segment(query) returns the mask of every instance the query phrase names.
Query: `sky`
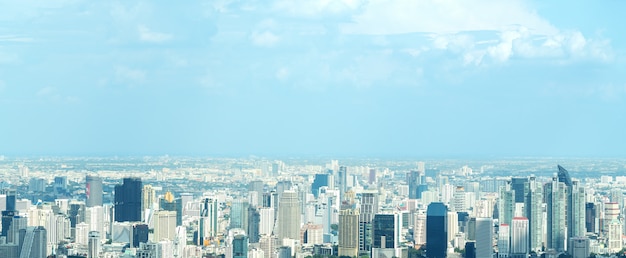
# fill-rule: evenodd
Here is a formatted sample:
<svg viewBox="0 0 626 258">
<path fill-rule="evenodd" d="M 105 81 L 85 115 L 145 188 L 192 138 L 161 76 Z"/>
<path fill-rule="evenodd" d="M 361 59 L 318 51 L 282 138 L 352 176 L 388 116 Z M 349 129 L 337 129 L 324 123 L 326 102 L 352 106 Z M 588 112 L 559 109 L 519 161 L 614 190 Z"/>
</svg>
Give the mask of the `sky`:
<svg viewBox="0 0 626 258">
<path fill-rule="evenodd" d="M 427 0 L 246 0 L 178 1 L 0 0 L 0 155 L 210 155 L 426 157 L 626 157 L 626 36 L 623 32 L 625 1 Z"/>
</svg>

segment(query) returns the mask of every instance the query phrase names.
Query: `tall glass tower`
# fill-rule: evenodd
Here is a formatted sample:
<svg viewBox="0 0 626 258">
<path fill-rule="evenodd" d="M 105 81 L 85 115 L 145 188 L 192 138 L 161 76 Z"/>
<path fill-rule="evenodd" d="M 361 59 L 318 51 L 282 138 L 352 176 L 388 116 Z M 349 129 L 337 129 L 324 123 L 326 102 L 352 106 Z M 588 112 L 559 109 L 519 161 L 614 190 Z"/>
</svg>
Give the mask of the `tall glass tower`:
<svg viewBox="0 0 626 258">
<path fill-rule="evenodd" d="M 132 221 L 141 221 L 142 199 L 142 183 L 140 178 L 123 178 L 123 185 L 115 185 L 115 194 L 114 198 L 115 202 L 115 221 L 119 222 Z"/>
<path fill-rule="evenodd" d="M 448 243 L 447 234 L 447 214 L 448 210 L 445 204 L 440 202 L 434 202 L 429 204 L 427 209 L 426 243 L 427 257 L 432 258 L 443 258 L 447 257 L 447 247 Z"/>
<path fill-rule="evenodd" d="M 559 181 L 560 178 L 554 177 L 553 178 L 552 182 L 546 184 L 544 191 L 547 209 L 547 223 L 546 227 L 547 231 L 546 240 L 546 248 L 561 252 L 565 250 L 565 243 L 567 240 L 566 236 L 567 228 L 567 216 L 566 206 L 567 204 L 567 187 L 565 183 Z"/>
</svg>

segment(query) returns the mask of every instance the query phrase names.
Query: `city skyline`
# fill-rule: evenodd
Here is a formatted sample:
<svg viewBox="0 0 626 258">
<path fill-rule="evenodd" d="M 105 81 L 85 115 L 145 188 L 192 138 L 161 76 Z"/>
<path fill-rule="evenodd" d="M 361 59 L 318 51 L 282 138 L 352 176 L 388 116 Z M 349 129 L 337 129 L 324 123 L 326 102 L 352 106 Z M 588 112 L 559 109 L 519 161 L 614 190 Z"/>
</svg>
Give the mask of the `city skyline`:
<svg viewBox="0 0 626 258">
<path fill-rule="evenodd" d="M 624 157 L 626 114 L 626 38 L 620 25 L 625 2 L 617 1 L 583 2 L 501 1 L 398 1 L 386 4 L 380 1 L 341 0 L 321 1 L 229 1 L 172 3 L 147 1 L 127 2 L 75 1 L 18 2 L 4 1 L 0 13 L 0 155 L 121 156 L 129 155 L 262 156 L 456 157 Z"/>
</svg>

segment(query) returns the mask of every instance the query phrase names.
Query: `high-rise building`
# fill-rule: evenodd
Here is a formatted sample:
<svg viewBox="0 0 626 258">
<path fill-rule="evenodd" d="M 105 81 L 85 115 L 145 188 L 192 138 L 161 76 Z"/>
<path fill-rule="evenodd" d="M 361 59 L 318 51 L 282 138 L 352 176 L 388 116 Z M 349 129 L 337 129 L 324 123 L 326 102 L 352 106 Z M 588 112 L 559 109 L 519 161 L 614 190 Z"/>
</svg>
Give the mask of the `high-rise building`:
<svg viewBox="0 0 626 258">
<path fill-rule="evenodd" d="M 115 221 L 119 222 L 130 221 L 141 221 L 142 207 L 142 189 L 143 191 L 142 183 L 140 178 L 123 178 L 123 185 L 115 185 L 115 192 L 114 200 L 115 210 Z"/>
<path fill-rule="evenodd" d="M 534 176 L 529 179 L 529 192 L 527 204 L 527 213 L 526 215 L 529 221 L 529 247 L 531 251 L 537 252 L 542 250 L 544 244 L 543 223 L 544 219 L 543 214 L 543 193 L 542 184 L 536 181 L 536 179 Z"/>
<path fill-rule="evenodd" d="M 598 233 L 596 226 L 596 214 L 597 212 L 595 204 L 591 202 L 587 202 L 589 203 L 586 203 L 586 207 L 585 212 L 586 212 L 585 221 L 586 229 L 588 233 Z"/>
<path fill-rule="evenodd" d="M 199 222 L 198 227 L 198 236 L 197 240 L 196 245 L 202 246 L 208 244 L 212 237 L 217 236 L 218 226 L 218 206 L 217 199 L 211 198 L 204 198 L 202 201 Z"/>
<path fill-rule="evenodd" d="M 149 209 L 154 210 L 157 200 L 156 191 L 152 185 L 148 184 L 147 185 L 143 185 L 142 192 L 142 217 L 145 221 L 145 211 Z M 163 209 L 163 207 L 159 205 L 159 208 Z"/>
<path fill-rule="evenodd" d="M 247 229 L 248 217 L 248 210 L 249 204 L 247 200 L 243 199 L 236 199 L 232 201 L 230 219 L 230 228 L 232 229 L 239 228 L 243 229 Z"/>
<path fill-rule="evenodd" d="M 530 190 L 528 182 L 528 178 L 518 178 L 515 177 L 511 178 L 511 188 L 514 192 L 514 202 L 517 203 L 525 203 L 527 197 Z"/>
<path fill-rule="evenodd" d="M 399 221 L 399 214 L 376 214 L 372 223 L 372 229 L 373 233 L 372 242 L 372 248 L 397 248 L 399 244 L 400 231 L 398 227 L 400 222 Z"/>
<path fill-rule="evenodd" d="M 413 215 L 415 216 L 414 221 L 414 228 L 413 232 L 414 234 L 413 236 L 415 244 L 420 246 L 425 244 L 426 242 L 426 215 L 424 211 L 425 210 L 419 210 Z"/>
<path fill-rule="evenodd" d="M 527 218 L 523 217 L 514 217 L 511 227 L 511 257 L 516 258 L 524 258 L 528 257 L 529 251 L 529 222 Z"/>
<path fill-rule="evenodd" d="M 417 171 L 413 170 L 415 171 L 410 171 L 407 175 L 407 184 L 409 188 L 409 199 L 419 199 L 421 198 L 421 194 L 419 186 L 423 184 L 423 180 L 424 174 L 423 176 L 423 171 Z"/>
<path fill-rule="evenodd" d="M 91 231 L 90 233 L 89 231 L 88 242 L 88 251 L 87 258 L 96 258 L 100 257 L 101 247 L 101 239 L 100 232 L 96 231 Z"/>
<path fill-rule="evenodd" d="M 248 258 L 248 239 L 246 235 L 244 234 L 238 234 L 236 235 L 235 235 L 232 241 L 232 250 L 233 258 Z"/>
<path fill-rule="evenodd" d="M 510 226 L 507 224 L 500 224 L 498 231 L 498 240 L 497 244 L 498 250 L 498 258 L 504 258 L 509 257 L 510 251 L 511 253 L 510 246 Z"/>
<path fill-rule="evenodd" d="M 261 208 L 259 209 L 260 217 L 260 223 L 259 234 L 261 235 L 265 235 L 269 236 L 272 235 L 272 232 L 274 228 L 275 220 L 274 216 L 275 212 L 273 208 L 265 207 L 267 208 Z"/>
<path fill-rule="evenodd" d="M 566 185 L 566 227 L 567 229 L 565 237 L 566 240 L 572 237 L 584 236 L 586 232 L 585 227 L 585 194 L 584 187 L 580 186 L 577 182 L 572 180 L 567 170 L 558 164 L 558 181 Z"/>
<path fill-rule="evenodd" d="M 359 248 L 359 210 L 354 208 L 341 209 L 339 216 L 338 245 L 338 255 L 341 256 L 357 257 Z"/>
<path fill-rule="evenodd" d="M 300 237 L 301 218 L 300 203 L 298 196 L 296 192 L 292 190 L 287 190 L 282 193 L 280 199 L 279 206 L 278 210 L 279 210 L 277 226 L 278 235 L 278 239 L 285 239 L 285 238 L 298 240 Z"/>
<path fill-rule="evenodd" d="M 85 215 L 85 221 L 89 226 L 89 231 L 98 231 L 100 234 L 100 236 L 105 236 L 105 224 L 104 211 L 102 206 L 94 206 L 86 209 Z"/>
<path fill-rule="evenodd" d="M 182 217 L 183 209 L 182 198 L 174 198 L 174 195 L 170 192 L 169 191 L 165 193 L 164 197 L 159 199 L 159 207 L 161 210 L 170 211 L 176 212 L 176 225 L 181 227 L 182 223 Z"/>
<path fill-rule="evenodd" d="M 329 186 L 329 181 L 331 177 L 330 175 L 326 173 L 327 174 L 315 174 L 314 180 L 311 186 L 311 191 L 313 195 L 317 198 L 319 195 L 319 189 L 325 186 Z"/>
<path fill-rule="evenodd" d="M 369 168 L 368 180 L 368 184 L 374 184 L 376 181 L 377 176 L 376 173 L 376 169 L 372 169 L 374 168 L 370 169 Z"/>
<path fill-rule="evenodd" d="M 565 251 L 567 224 L 567 212 L 566 208 L 567 202 L 567 187 L 564 183 L 559 181 L 557 177 L 554 177 L 550 183 L 545 184 L 544 196 L 545 196 L 547 211 L 547 222 L 546 229 L 547 233 L 545 243 L 546 241 L 546 249 L 561 252 Z"/>
<path fill-rule="evenodd" d="M 342 200 L 345 193 L 348 189 L 348 183 L 347 178 L 348 180 L 348 175 L 347 167 L 345 166 L 340 166 L 336 176 L 335 179 L 335 185 L 339 191 L 339 199 Z"/>
<path fill-rule="evenodd" d="M 148 242 L 149 232 L 149 228 L 147 224 L 138 223 L 134 223 L 133 225 L 132 240 L 131 247 L 132 247 L 136 248 L 140 246 L 140 243 L 146 243 Z"/>
<path fill-rule="evenodd" d="M 47 234 L 46 229 L 42 226 L 35 227 L 28 227 L 25 229 L 20 230 L 19 236 L 20 240 L 20 258 L 43 258 L 47 257 Z"/>
<path fill-rule="evenodd" d="M 577 181 L 573 181 L 573 185 L 569 188 L 568 197 L 569 200 L 568 205 L 568 226 L 567 224 L 568 232 L 568 239 L 574 237 L 581 237 L 585 236 L 586 232 L 585 221 L 586 223 L 586 197 L 585 188 Z"/>
<path fill-rule="evenodd" d="M 442 202 L 434 202 L 429 204 L 427 209 L 426 228 L 426 247 L 427 257 L 432 258 L 443 258 L 447 257 L 447 248 L 448 244 L 447 233 L 447 225 L 446 227 L 448 209 Z"/>
<path fill-rule="evenodd" d="M 103 187 L 102 178 L 96 176 L 86 175 L 86 196 L 85 207 L 103 206 Z"/>
<path fill-rule="evenodd" d="M 377 214 L 379 210 L 378 196 L 378 192 L 374 191 L 364 191 L 361 195 L 360 204 L 359 227 L 359 251 L 371 251 L 372 235 L 372 222 L 374 218 L 375 214 Z"/>
<path fill-rule="evenodd" d="M 259 242 L 260 230 L 260 220 L 261 220 L 259 211 L 258 210 L 255 206 L 249 206 L 248 209 L 248 220 L 247 227 L 246 231 L 249 237 L 249 242 L 252 243 L 257 243 Z"/>
<path fill-rule="evenodd" d="M 2 226 L 2 231 L 0 232 L 0 236 L 7 236 L 10 227 L 14 217 L 17 213 L 16 208 L 16 189 L 2 189 L 1 193 L 5 196 L 6 204 L 5 202 L 6 209 L 1 212 L 2 216 L 1 222 Z"/>
<path fill-rule="evenodd" d="M 493 219 L 489 218 L 476 218 L 476 258 L 493 258 Z"/>
<path fill-rule="evenodd" d="M 515 214 L 515 208 L 516 204 L 515 200 L 516 194 L 515 196 L 515 191 L 511 189 L 511 185 L 504 185 L 506 186 L 501 186 L 499 191 L 500 197 L 498 200 L 498 219 L 500 223 L 510 224 Z"/>
<path fill-rule="evenodd" d="M 607 246 L 610 253 L 615 253 L 619 252 L 622 248 L 622 222 L 616 219 L 614 219 L 608 223 L 608 246 Z"/>
<path fill-rule="evenodd" d="M 586 237 L 572 237 L 574 238 L 570 238 L 568 246 L 568 252 L 571 256 L 571 258 L 586 258 L 590 256 L 590 239 Z"/>
<path fill-rule="evenodd" d="M 18 244 L 19 242 L 19 234 L 20 230 L 25 229 L 27 228 L 28 224 L 28 218 L 19 216 L 14 216 L 10 225 L 6 238 L 6 242 L 9 243 L 13 243 Z"/>
<path fill-rule="evenodd" d="M 171 211 L 160 210 L 155 212 L 153 216 L 154 224 L 154 241 L 156 242 L 164 240 L 168 240 L 173 241 L 176 235 L 176 211 Z"/>
</svg>

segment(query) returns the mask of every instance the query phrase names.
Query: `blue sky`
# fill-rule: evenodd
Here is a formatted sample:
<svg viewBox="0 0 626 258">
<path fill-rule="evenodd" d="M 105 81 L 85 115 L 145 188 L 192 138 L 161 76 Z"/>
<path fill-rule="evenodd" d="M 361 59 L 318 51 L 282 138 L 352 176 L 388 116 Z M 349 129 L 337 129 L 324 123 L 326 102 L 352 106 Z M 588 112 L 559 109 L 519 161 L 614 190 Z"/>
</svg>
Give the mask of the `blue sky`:
<svg viewBox="0 0 626 258">
<path fill-rule="evenodd" d="M 511 156 L 626 157 L 626 36 L 623 32 L 624 1 L 561 1 L 353 0 L 165 1 L 113 1 L 53 0 L 49 1 L 0 1 L 0 155 L 271 155 L 290 156 L 317 155 L 401 157 L 506 157 Z"/>
</svg>

